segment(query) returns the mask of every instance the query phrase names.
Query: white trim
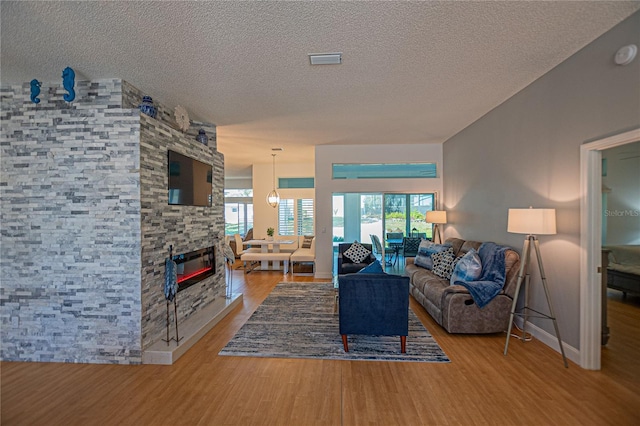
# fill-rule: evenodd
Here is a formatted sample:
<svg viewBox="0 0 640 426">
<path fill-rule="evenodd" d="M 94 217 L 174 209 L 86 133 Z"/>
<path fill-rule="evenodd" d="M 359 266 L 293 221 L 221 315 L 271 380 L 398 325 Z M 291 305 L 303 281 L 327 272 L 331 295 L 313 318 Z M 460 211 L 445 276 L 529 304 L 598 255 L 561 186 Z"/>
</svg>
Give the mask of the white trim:
<svg viewBox="0 0 640 426">
<path fill-rule="evenodd" d="M 526 331 L 541 342 L 553 349 L 560 354 L 560 350 L 557 337 L 553 334 L 549 333 L 543 329 L 528 321 L 527 322 Z M 569 345 L 563 341 L 563 346 L 567 359 L 568 359 L 578 364 L 580 360 L 580 351 L 574 347 Z M 519 339 L 512 338 L 514 344 L 522 341 Z M 560 357 L 559 362 L 562 362 L 562 357 Z"/>
<path fill-rule="evenodd" d="M 333 278 L 333 274 L 329 273 L 316 272 L 314 275 L 314 278 L 319 279 L 329 279 Z"/>
<path fill-rule="evenodd" d="M 602 301 L 601 282 L 601 274 L 597 272 L 597 268 L 601 266 L 601 166 L 601 150 L 611 148 L 640 140 L 640 129 L 636 129 L 584 144 L 580 148 L 580 248 L 580 366 L 586 369 L 599 370 L 601 366 L 601 305 Z"/>
</svg>

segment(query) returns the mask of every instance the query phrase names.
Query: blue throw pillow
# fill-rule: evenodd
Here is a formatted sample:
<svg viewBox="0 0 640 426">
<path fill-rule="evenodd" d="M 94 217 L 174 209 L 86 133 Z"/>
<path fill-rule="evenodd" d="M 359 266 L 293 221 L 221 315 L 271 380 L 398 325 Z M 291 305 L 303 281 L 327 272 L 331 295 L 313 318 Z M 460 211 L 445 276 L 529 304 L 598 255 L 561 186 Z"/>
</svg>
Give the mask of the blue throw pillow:
<svg viewBox="0 0 640 426">
<path fill-rule="evenodd" d="M 432 242 L 425 239 L 422 239 L 418 248 L 416 256 L 414 260 L 414 264 L 421 267 L 429 269 L 433 268 L 432 267 L 432 262 L 430 257 L 427 253 L 427 248 L 434 244 Z"/>
<path fill-rule="evenodd" d="M 451 276 L 450 284 L 454 286 L 457 281 L 468 282 L 475 281 L 479 279 L 482 273 L 482 267 L 481 260 L 476 250 L 472 248 L 458 261 Z"/>
<path fill-rule="evenodd" d="M 414 260 L 414 264 L 421 267 L 431 270 L 433 267 L 433 263 L 431 255 L 435 253 L 439 253 L 445 251 L 452 246 L 449 244 L 434 244 L 433 242 L 423 239 L 422 240 L 418 249 L 418 252 Z"/>
<path fill-rule="evenodd" d="M 375 261 L 358 271 L 358 273 L 380 274 L 384 274 L 385 273 L 382 267 L 382 266 L 378 260 L 375 260 Z"/>
</svg>

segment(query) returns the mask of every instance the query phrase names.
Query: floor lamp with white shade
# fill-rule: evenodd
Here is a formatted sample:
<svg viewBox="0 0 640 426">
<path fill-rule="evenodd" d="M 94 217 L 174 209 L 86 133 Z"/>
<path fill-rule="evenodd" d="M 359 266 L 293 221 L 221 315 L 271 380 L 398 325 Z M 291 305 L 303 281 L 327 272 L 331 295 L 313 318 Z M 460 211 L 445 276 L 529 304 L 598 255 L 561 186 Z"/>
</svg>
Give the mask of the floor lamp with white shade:
<svg viewBox="0 0 640 426">
<path fill-rule="evenodd" d="M 434 210 L 432 211 L 427 211 L 425 217 L 425 221 L 434 225 L 433 230 L 432 236 L 434 243 L 435 241 L 436 233 L 439 238 L 439 242 L 442 243 L 442 237 L 440 229 L 438 225 L 447 224 L 447 215 L 446 211 Z"/>
<path fill-rule="evenodd" d="M 535 209 L 531 207 L 527 209 L 509 209 L 508 216 L 508 227 L 507 231 L 511 233 L 526 234 L 522 253 L 520 270 L 518 275 L 516 288 L 513 300 L 504 352 L 507 355 L 509 341 L 513 324 L 514 316 L 522 316 L 524 320 L 523 328 L 522 341 L 525 342 L 527 318 L 532 317 L 552 319 L 565 367 L 569 368 L 568 365 L 549 293 L 538 242 L 536 235 L 549 235 L 556 234 L 556 214 L 555 209 Z M 532 244 L 536 253 L 540 274 L 549 310 L 549 315 L 532 309 L 528 305 L 528 285 L 530 280 L 529 269 Z M 523 307 L 520 311 L 516 310 L 519 293 L 524 280 L 525 286 L 525 302 Z"/>
</svg>

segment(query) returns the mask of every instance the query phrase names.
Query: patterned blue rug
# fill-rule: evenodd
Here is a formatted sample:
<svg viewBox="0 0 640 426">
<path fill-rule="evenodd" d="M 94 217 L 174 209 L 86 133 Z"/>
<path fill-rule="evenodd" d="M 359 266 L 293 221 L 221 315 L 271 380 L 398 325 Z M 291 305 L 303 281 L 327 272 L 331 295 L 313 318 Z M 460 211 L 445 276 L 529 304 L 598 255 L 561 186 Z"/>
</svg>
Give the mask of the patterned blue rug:
<svg viewBox="0 0 640 426">
<path fill-rule="evenodd" d="M 335 291 L 332 283 L 289 282 L 278 284 L 271 293 L 218 355 L 284 358 L 301 358 L 347 360 L 401 361 L 410 362 L 450 362 L 448 358 L 410 308 L 409 313 L 409 334 L 407 338 L 406 354 L 400 353 L 400 338 L 396 336 L 375 336 L 349 335 L 349 352 L 345 354 L 339 332 L 338 316 L 334 311 Z"/>
</svg>

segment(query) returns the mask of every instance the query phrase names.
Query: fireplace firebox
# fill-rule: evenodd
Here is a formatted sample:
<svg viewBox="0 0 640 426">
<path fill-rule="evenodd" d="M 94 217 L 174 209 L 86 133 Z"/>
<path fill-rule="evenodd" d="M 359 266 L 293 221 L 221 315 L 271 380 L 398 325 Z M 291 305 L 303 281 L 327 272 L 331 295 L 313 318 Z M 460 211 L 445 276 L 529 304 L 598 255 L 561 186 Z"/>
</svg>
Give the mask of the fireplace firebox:
<svg viewBox="0 0 640 426">
<path fill-rule="evenodd" d="M 214 246 L 209 247 L 173 256 L 173 259 L 177 266 L 177 270 L 178 292 L 198 283 L 203 280 L 215 274 L 215 253 Z"/>
</svg>

